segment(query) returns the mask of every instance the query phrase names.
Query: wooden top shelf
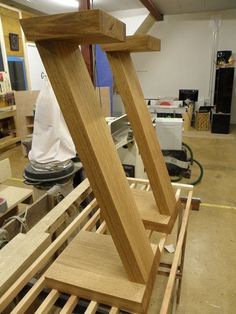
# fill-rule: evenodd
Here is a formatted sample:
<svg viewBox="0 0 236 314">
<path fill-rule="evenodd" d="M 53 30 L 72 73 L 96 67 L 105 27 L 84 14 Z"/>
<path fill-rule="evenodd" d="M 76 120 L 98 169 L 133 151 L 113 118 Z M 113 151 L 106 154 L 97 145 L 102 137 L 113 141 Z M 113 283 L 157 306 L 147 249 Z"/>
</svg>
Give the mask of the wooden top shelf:
<svg viewBox="0 0 236 314">
<path fill-rule="evenodd" d="M 84 44 L 89 44 L 125 41 L 125 24 L 101 10 L 87 10 L 89 11 L 84 11 L 62 14 L 23 19 L 20 22 L 28 41 L 35 41 L 56 39 L 65 40 L 72 39 Z"/>
<path fill-rule="evenodd" d="M 135 35 L 131 36 L 126 36 L 126 41 L 122 43 L 118 43 L 106 44 L 101 45 L 102 49 L 107 52 L 115 51 L 130 52 L 145 52 L 156 51 L 160 51 L 160 48 L 161 44 L 160 40 L 152 36 L 148 35 Z"/>
</svg>

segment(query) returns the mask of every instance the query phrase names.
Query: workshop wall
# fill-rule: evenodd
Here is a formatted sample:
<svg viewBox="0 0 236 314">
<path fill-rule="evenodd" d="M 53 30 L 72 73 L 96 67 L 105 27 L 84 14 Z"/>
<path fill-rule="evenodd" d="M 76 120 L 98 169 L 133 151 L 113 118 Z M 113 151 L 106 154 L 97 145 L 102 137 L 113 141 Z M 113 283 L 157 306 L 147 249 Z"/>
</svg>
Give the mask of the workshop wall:
<svg viewBox="0 0 236 314">
<path fill-rule="evenodd" d="M 21 12 L 22 18 L 26 18 L 31 17 L 36 15 L 29 12 L 16 10 L 13 8 L 7 8 L 0 5 L 1 30 L 2 35 L 1 48 L 4 46 L 5 47 L 2 51 L 3 58 L 5 65 L 4 70 L 5 68 L 6 73 L 9 66 L 9 62 L 13 63 L 16 62 L 22 67 L 22 85 L 17 87 L 15 85 L 15 77 L 12 83 L 12 88 L 27 89 L 27 83 L 25 69 L 25 60 L 23 44 L 23 38 L 19 21 Z M 7 65 L 7 60 L 8 62 L 8 68 Z"/>
<path fill-rule="evenodd" d="M 236 43 L 235 39 L 236 19 L 236 10 L 229 10 L 216 13 L 212 12 L 193 14 L 170 15 L 165 17 L 164 21 L 156 22 L 149 32 L 149 34 L 161 39 L 161 51 L 158 53 L 147 53 L 133 54 L 132 57 L 146 98 L 171 97 L 178 97 L 178 90 L 182 88 L 199 89 L 199 99 L 209 99 L 212 88 L 210 82 L 212 62 L 213 62 L 212 53 L 214 43 L 213 38 L 213 32 L 215 29 L 215 20 L 219 20 L 219 30 L 218 35 L 217 50 L 232 50 L 236 59 Z M 119 12 L 118 18 L 127 23 L 127 29 L 131 30 L 130 24 L 134 25 L 134 17 L 130 15 L 130 10 Z M 231 122 L 236 124 L 236 75 L 235 75 L 232 104 L 232 109 Z M 135 25 L 137 30 L 137 22 L 140 21 L 140 13 L 137 17 Z"/>
<path fill-rule="evenodd" d="M 149 13 L 149 11 L 145 8 L 141 8 L 139 9 L 125 10 L 119 11 L 109 12 L 111 15 L 120 20 L 124 23 L 126 24 L 126 33 L 127 35 L 131 35 L 135 33 L 135 32 L 145 19 Z"/>
<path fill-rule="evenodd" d="M 2 22 L 2 26 L 3 30 L 6 52 L 8 56 L 17 56 L 22 57 L 24 56 L 23 47 L 22 37 L 20 25 L 19 20 L 19 13 L 2 7 L 0 7 L 0 14 Z M 12 50 L 10 46 L 9 34 L 12 34 L 10 33 L 18 35 L 19 49 L 20 50 Z"/>
</svg>

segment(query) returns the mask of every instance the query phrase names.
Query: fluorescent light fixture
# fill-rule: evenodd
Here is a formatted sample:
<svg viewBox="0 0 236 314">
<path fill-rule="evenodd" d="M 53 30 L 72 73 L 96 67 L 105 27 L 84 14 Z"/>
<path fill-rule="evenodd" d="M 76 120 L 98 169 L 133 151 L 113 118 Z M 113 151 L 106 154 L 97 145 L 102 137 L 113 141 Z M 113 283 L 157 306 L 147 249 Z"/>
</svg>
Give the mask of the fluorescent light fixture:
<svg viewBox="0 0 236 314">
<path fill-rule="evenodd" d="M 68 7 L 78 8 L 79 6 L 79 1 L 75 0 L 53 0 L 54 3 L 60 5 Z"/>
</svg>

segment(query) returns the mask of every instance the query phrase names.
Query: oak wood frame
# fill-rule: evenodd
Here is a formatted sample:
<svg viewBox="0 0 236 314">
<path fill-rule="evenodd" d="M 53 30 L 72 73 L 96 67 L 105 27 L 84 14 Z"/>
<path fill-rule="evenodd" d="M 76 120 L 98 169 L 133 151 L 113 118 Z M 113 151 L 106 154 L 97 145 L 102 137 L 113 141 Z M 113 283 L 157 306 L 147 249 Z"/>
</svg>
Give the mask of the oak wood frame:
<svg viewBox="0 0 236 314">
<path fill-rule="evenodd" d="M 129 186 L 118 157 L 115 147 L 98 104 L 91 80 L 77 43 L 103 43 L 109 41 L 123 40 L 123 31 L 122 24 L 103 12 L 94 10 L 77 13 L 53 16 L 24 20 L 22 26 L 28 39 L 35 41 L 63 114 L 88 177 L 93 191 L 100 206 L 103 211 L 103 215 L 128 278 L 124 280 L 124 286 L 131 282 L 143 285 L 146 292 L 139 302 L 139 307 L 132 307 L 129 301 L 124 306 L 130 310 L 135 309 L 145 312 L 150 299 L 153 283 L 153 274 L 158 264 L 160 255 L 158 250 L 153 252 L 138 212 L 134 198 L 130 192 Z M 52 290 L 46 301 L 46 306 L 55 300 L 58 295 L 56 290 Z M 116 304 L 118 297 L 110 292 L 110 300 Z M 100 300 L 101 294 L 95 297 Z M 174 193 L 172 199 L 175 203 Z M 159 189 L 163 187 L 159 183 Z M 91 292 L 91 296 L 95 294 Z"/>
<path fill-rule="evenodd" d="M 144 283 L 148 282 L 154 259 L 154 255 L 149 243 L 133 197 L 130 192 L 129 186 L 117 154 L 115 147 L 98 103 L 92 83 L 78 45 L 78 40 L 80 44 L 91 42 L 102 43 L 109 41 L 117 41 L 124 40 L 124 24 L 105 13 L 98 10 L 81 11 L 81 12 L 22 20 L 22 26 L 27 38 L 35 41 L 40 54 L 56 96 L 82 162 L 94 193 L 103 212 L 108 227 L 129 279 L 135 282 Z"/>
<path fill-rule="evenodd" d="M 136 35 L 132 36 L 128 36 L 126 42 L 122 43 L 106 44 L 102 45 L 103 50 L 106 51 L 109 62 L 113 73 L 117 88 L 125 106 L 125 109 L 132 127 L 135 137 L 151 186 L 156 202 L 157 208 L 155 209 L 164 215 L 170 215 L 174 220 L 180 207 L 180 203 L 175 198 L 163 156 L 152 123 L 150 114 L 148 111 L 139 81 L 131 58 L 130 53 L 137 52 L 160 51 L 160 40 L 148 35 Z"/>
</svg>

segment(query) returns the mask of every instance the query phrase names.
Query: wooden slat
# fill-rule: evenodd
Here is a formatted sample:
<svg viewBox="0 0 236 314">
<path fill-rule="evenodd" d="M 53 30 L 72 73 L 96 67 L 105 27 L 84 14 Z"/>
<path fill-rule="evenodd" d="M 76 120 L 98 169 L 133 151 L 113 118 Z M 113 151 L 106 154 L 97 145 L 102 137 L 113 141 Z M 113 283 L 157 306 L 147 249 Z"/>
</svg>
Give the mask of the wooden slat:
<svg viewBox="0 0 236 314">
<path fill-rule="evenodd" d="M 139 189 L 143 191 L 146 190 L 147 186 L 148 185 L 144 185 Z"/>
<path fill-rule="evenodd" d="M 86 197 L 86 196 L 90 194 L 91 190 L 91 188 L 88 179 L 85 179 L 68 195 L 60 202 L 42 219 L 32 228 L 30 232 L 33 233 L 39 233 L 46 232 L 51 234 L 52 235 L 61 225 L 65 220 L 66 211 L 67 212 L 68 212 L 71 205 L 75 204 L 76 206 L 80 204 Z"/>
<path fill-rule="evenodd" d="M 130 184 L 135 183 L 136 185 L 139 184 L 149 184 L 149 180 L 147 179 L 135 178 L 131 177 L 127 177 L 127 179 Z"/>
<path fill-rule="evenodd" d="M 45 314 L 49 313 L 53 305 L 60 295 L 60 293 L 56 290 L 53 289 L 46 298 L 37 310 L 36 312 L 35 310 L 35 314 Z"/>
<path fill-rule="evenodd" d="M 188 190 L 192 190 L 193 189 L 193 185 L 186 184 L 180 183 L 172 183 L 172 186 L 177 188 L 178 190 L 178 188 Z"/>
<path fill-rule="evenodd" d="M 14 285 L 15 281 L 22 273 L 26 269 L 31 265 L 33 260 L 34 260 L 40 256 L 50 244 L 51 240 L 50 235 L 45 233 L 39 234 L 35 234 L 33 238 L 28 237 L 26 234 L 19 233 L 16 237 L 9 242 L 5 247 L 0 250 L 0 295 L 2 295 L 7 289 L 11 289 L 12 285 Z"/>
<path fill-rule="evenodd" d="M 110 314 L 119 314 L 120 311 L 119 310 L 117 307 L 112 307 L 109 313 Z"/>
<path fill-rule="evenodd" d="M 175 280 L 178 267 L 178 264 L 181 253 L 182 248 L 185 235 L 187 227 L 190 209 L 191 204 L 191 200 L 193 192 L 193 191 L 190 190 L 188 194 L 188 199 L 186 205 L 186 207 L 183 218 L 176 248 L 173 261 L 172 264 L 171 269 L 166 288 L 161 308 L 160 313 L 161 314 L 167 314 L 168 312 L 169 307 Z"/>
<path fill-rule="evenodd" d="M 77 296 L 73 295 L 71 295 L 64 306 L 60 312 L 60 314 L 71 314 L 73 311 L 79 300 Z"/>
<path fill-rule="evenodd" d="M 129 53 L 136 52 L 141 52 L 156 51 L 160 51 L 160 47 L 161 43 L 160 40 L 152 36 L 143 34 L 137 34 L 139 35 L 128 36 L 126 37 L 126 41 L 124 43 L 120 43 L 106 44 L 101 45 L 102 49 L 107 52 L 114 51 L 131 52 Z"/>
<path fill-rule="evenodd" d="M 91 231 L 94 227 L 98 221 L 100 217 L 100 209 L 98 209 L 96 213 L 91 217 L 91 220 L 90 218 L 86 224 L 85 224 L 81 230 L 86 231 Z"/>
<path fill-rule="evenodd" d="M 176 202 L 168 173 L 156 134 L 152 124 L 150 113 L 148 111 L 139 81 L 129 53 L 123 52 L 107 52 L 108 59 L 111 66 L 112 70 L 119 93 L 123 101 L 127 115 L 131 124 L 134 134 L 150 183 L 157 205 L 161 214 L 169 215 L 175 211 L 176 206 L 180 206 Z"/>
<path fill-rule="evenodd" d="M 180 188 L 176 190 L 175 197 L 177 201 L 180 197 L 181 189 Z"/>
<path fill-rule="evenodd" d="M 61 246 L 70 235 L 78 228 L 82 221 L 86 218 L 96 205 L 96 201 L 94 199 L 83 211 L 82 213 L 77 216 L 74 220 L 58 237 L 31 265 L 28 268 L 12 285 L 2 296 L 0 299 L 0 314 L 4 310 L 9 303 L 14 299 L 21 290 L 34 275 L 35 273 L 46 265 L 48 261 L 55 253 Z"/>
<path fill-rule="evenodd" d="M 125 24 L 114 18 L 103 11 L 99 10 L 86 10 L 84 11 L 39 17 L 24 19 L 20 21 L 22 27 L 28 41 L 35 41 L 53 39 L 73 39 L 85 44 L 89 44 L 125 41 Z"/>
<path fill-rule="evenodd" d="M 85 314 L 95 314 L 97 310 L 99 304 L 97 302 L 93 301 L 91 301 L 88 307 L 85 312 Z"/>
<path fill-rule="evenodd" d="M 45 278 L 42 276 L 34 285 L 29 291 L 20 301 L 14 308 L 11 314 L 24 314 L 29 307 L 37 297 L 43 289 L 45 286 Z"/>
<path fill-rule="evenodd" d="M 80 51 L 76 43 L 72 42 L 65 44 L 64 41 L 41 41 L 36 44 L 40 54 L 56 96 L 65 119 L 95 196 L 103 213 L 106 222 L 129 278 L 134 281 L 139 282 L 147 282 L 154 256 L 147 238 L 146 237 L 144 227 L 140 219 L 134 199 L 131 195 L 129 186 L 112 139 L 101 111 L 99 107 L 94 89 Z"/>
<path fill-rule="evenodd" d="M 96 231 L 96 233 L 104 233 L 105 232 L 107 228 L 106 223 L 104 220 Z"/>
<path fill-rule="evenodd" d="M 131 185 L 130 183 L 130 187 L 131 189 L 136 188 L 136 183 L 132 183 Z"/>
</svg>

